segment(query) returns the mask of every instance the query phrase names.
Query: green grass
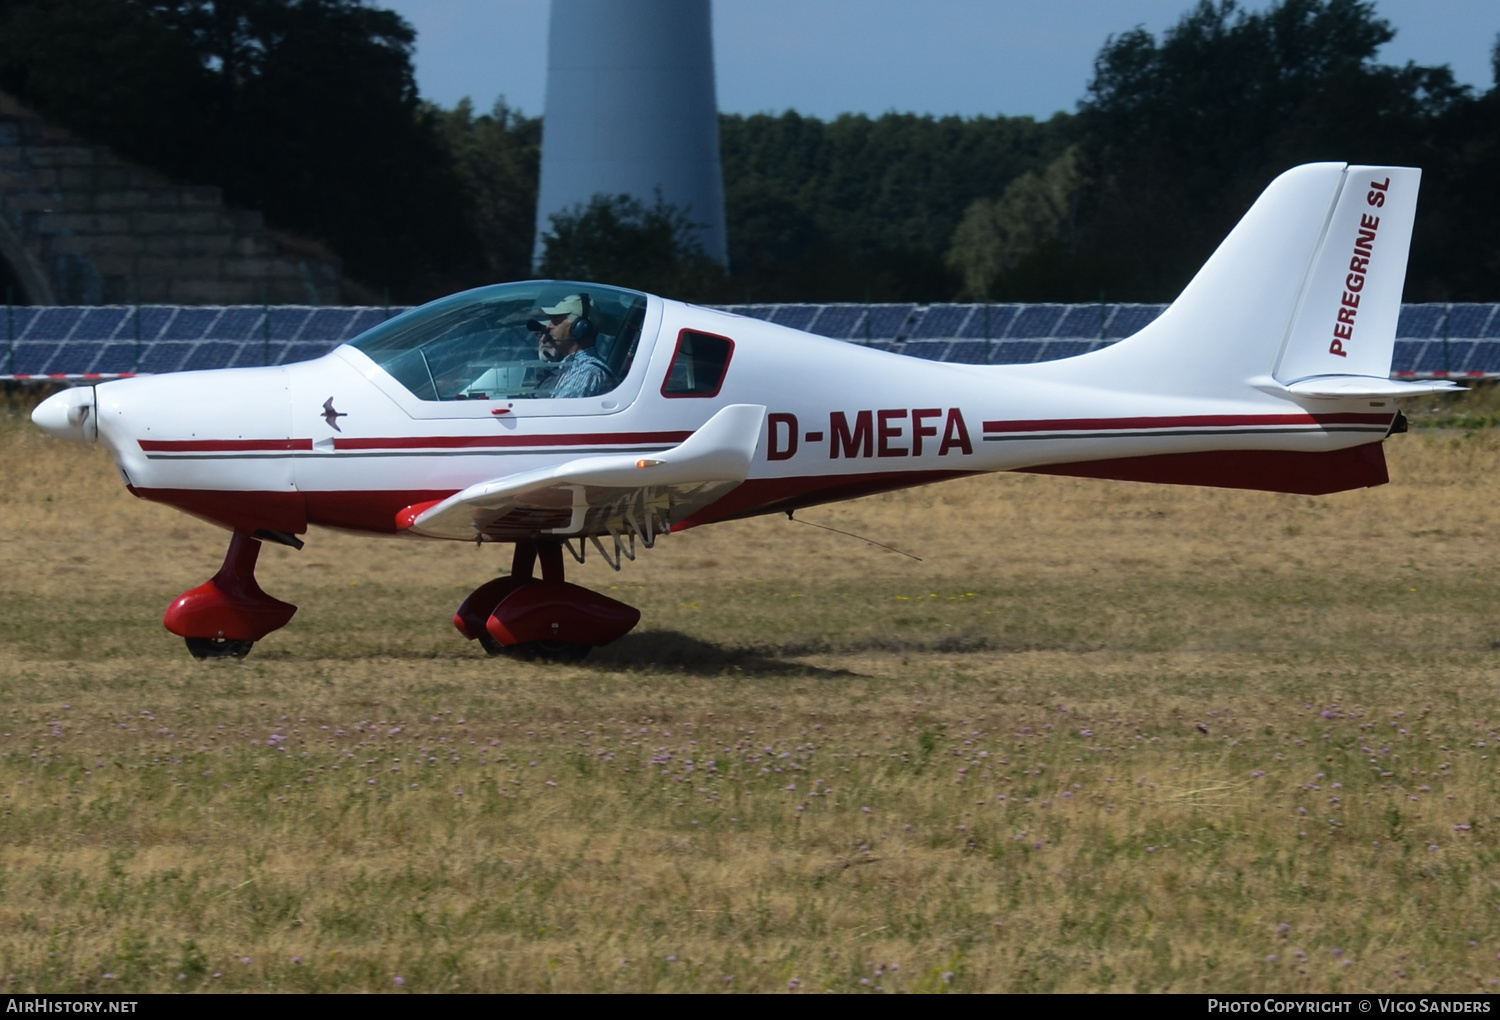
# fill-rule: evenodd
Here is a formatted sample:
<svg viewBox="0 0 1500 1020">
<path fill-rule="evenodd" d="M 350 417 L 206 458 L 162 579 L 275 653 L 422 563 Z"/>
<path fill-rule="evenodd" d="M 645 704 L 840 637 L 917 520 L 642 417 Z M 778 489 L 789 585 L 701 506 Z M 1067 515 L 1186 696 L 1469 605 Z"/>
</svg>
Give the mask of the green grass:
<svg viewBox="0 0 1500 1020">
<path fill-rule="evenodd" d="M 782 988 L 1019 990 L 1473 988 L 1499 974 L 1500 892 L 1494 888 L 1496 796 L 1491 589 L 1379 594 L 1381 606 L 1324 633 L 1306 609 L 1372 593 L 1311 580 L 1305 587 L 1164 586 L 1128 594 L 1043 585 L 917 602 L 808 585 L 708 588 L 642 604 L 661 621 L 579 669 L 490 662 L 432 625 L 446 591 L 354 597 L 241 664 L 186 663 L 165 638 L 150 656 L 128 651 L 142 623 L 99 603 L 67 607 L 106 622 L 103 656 L 52 635 L 41 609 L 6 600 L 8 728 L 0 768 L 7 867 L 0 890 L 0 972 L 22 989 L 393 989 L 398 975 L 408 990 L 686 990 Z M 1160 620 L 1196 603 L 1189 625 L 1173 633 Z M 1064 622 L 1082 612 L 1100 622 L 1086 634 Z M 397 629 L 403 608 L 425 625 Z"/>
<path fill-rule="evenodd" d="M 159 623 L 167 601 L 214 571 L 223 536 L 121 493 L 95 454 L 0 429 L 0 501 L 13 525 L 0 547 L 0 969 L 5 990 L 736 991 L 1478 991 L 1500 982 L 1499 761 L 1500 582 L 1490 569 L 1500 548 L 1500 442 L 1448 432 L 1392 440 L 1392 486 L 1320 499 L 1020 477 L 979 479 L 817 511 L 820 519 L 921 553 L 923 564 L 772 519 L 675 535 L 618 575 L 591 564 L 574 578 L 643 608 L 639 630 L 576 667 L 488 660 L 447 622 L 460 598 L 495 568 L 493 551 L 313 535 L 306 551 L 267 550 L 260 574 L 267 590 L 303 608 L 242 663 L 194 663 Z"/>
</svg>

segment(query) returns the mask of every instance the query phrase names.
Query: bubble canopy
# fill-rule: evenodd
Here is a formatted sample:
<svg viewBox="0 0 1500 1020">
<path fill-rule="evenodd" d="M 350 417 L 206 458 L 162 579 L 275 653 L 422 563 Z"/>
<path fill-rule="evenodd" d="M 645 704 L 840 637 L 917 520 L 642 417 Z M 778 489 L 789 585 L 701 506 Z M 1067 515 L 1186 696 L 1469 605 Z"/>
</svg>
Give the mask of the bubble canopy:
<svg viewBox="0 0 1500 1020">
<path fill-rule="evenodd" d="M 532 281 L 494 285 L 463 292 L 417 307 L 371 329 L 349 341 L 418 398 L 429 401 L 534 399 L 550 397 L 564 364 L 546 360 L 539 351 L 540 328 L 552 317 L 545 309 L 584 309 L 596 338 L 590 352 L 608 367 L 611 389 L 617 386 L 638 345 L 649 297 L 644 293 L 594 284 L 560 281 Z"/>
</svg>

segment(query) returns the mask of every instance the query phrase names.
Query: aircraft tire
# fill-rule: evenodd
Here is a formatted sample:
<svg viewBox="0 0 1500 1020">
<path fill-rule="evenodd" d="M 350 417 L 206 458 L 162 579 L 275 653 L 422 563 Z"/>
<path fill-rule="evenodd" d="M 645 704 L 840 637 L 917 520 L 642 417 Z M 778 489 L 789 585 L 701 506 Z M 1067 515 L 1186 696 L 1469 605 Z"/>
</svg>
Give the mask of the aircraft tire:
<svg viewBox="0 0 1500 1020">
<path fill-rule="evenodd" d="M 200 638 L 186 637 L 184 641 L 191 655 L 200 661 L 232 658 L 241 659 L 248 655 L 254 645 L 253 641 L 218 638 Z"/>
<path fill-rule="evenodd" d="M 486 630 L 478 635 L 477 640 L 489 656 L 498 656 L 507 654 L 508 648 L 501 643 Z"/>
</svg>

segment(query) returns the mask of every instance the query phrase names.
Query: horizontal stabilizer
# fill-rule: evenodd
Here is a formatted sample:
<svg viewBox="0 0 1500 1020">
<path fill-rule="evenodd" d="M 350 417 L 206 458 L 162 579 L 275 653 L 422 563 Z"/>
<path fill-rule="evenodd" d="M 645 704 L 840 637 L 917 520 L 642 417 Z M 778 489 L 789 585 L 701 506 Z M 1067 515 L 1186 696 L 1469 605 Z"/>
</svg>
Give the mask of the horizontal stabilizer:
<svg viewBox="0 0 1500 1020">
<path fill-rule="evenodd" d="M 505 539 L 540 534 L 583 536 L 630 532 L 654 536 L 738 486 L 748 476 L 765 415 L 764 405 L 737 404 L 725 407 L 677 447 L 644 456 L 608 455 L 581 458 L 558 465 L 480 483 L 435 504 L 408 507 L 397 515 L 397 527 L 426 537 L 473 540 L 477 537 Z"/>
<path fill-rule="evenodd" d="M 1462 391 L 1464 388 L 1448 380 L 1439 379 L 1407 382 L 1377 376 L 1325 375 L 1302 379 L 1285 386 L 1270 376 L 1254 379 L 1251 384 L 1266 392 L 1302 397 L 1333 399 L 1369 398 L 1401 398 L 1440 392 Z"/>
</svg>

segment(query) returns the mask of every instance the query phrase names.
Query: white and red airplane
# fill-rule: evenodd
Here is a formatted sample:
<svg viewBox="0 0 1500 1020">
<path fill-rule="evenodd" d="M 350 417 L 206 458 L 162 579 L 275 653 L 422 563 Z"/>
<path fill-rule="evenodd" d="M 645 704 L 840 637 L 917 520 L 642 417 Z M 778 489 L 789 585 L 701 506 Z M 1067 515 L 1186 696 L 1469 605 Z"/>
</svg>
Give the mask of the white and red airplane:
<svg viewBox="0 0 1500 1020">
<path fill-rule="evenodd" d="M 1296 167 L 1274 180 L 1171 307 L 1140 333 L 1093 353 L 1048 363 L 977 367 L 911 359 L 634 291 L 586 283 L 545 281 L 495 285 L 453 295 L 395 317 L 317 360 L 276 367 L 203 371 L 119 380 L 62 391 L 38 405 L 32 419 L 51 435 L 107 446 L 131 492 L 231 529 L 230 549 L 217 576 L 174 601 L 164 620 L 198 658 L 242 655 L 296 612 L 257 586 L 253 569 L 263 540 L 295 546 L 311 525 L 375 534 L 515 544 L 512 572 L 477 588 L 458 609 L 454 625 L 493 653 L 573 659 L 628 632 L 639 611 L 563 580 L 564 545 L 581 561 L 588 542 L 614 566 L 672 531 L 985 472 L 1005 470 L 1322 494 L 1387 482 L 1381 441 L 1402 425 L 1397 398 L 1454 387 L 1450 382 L 1392 382 L 1389 373 L 1420 176 L 1418 169 L 1321 163 Z"/>
</svg>

